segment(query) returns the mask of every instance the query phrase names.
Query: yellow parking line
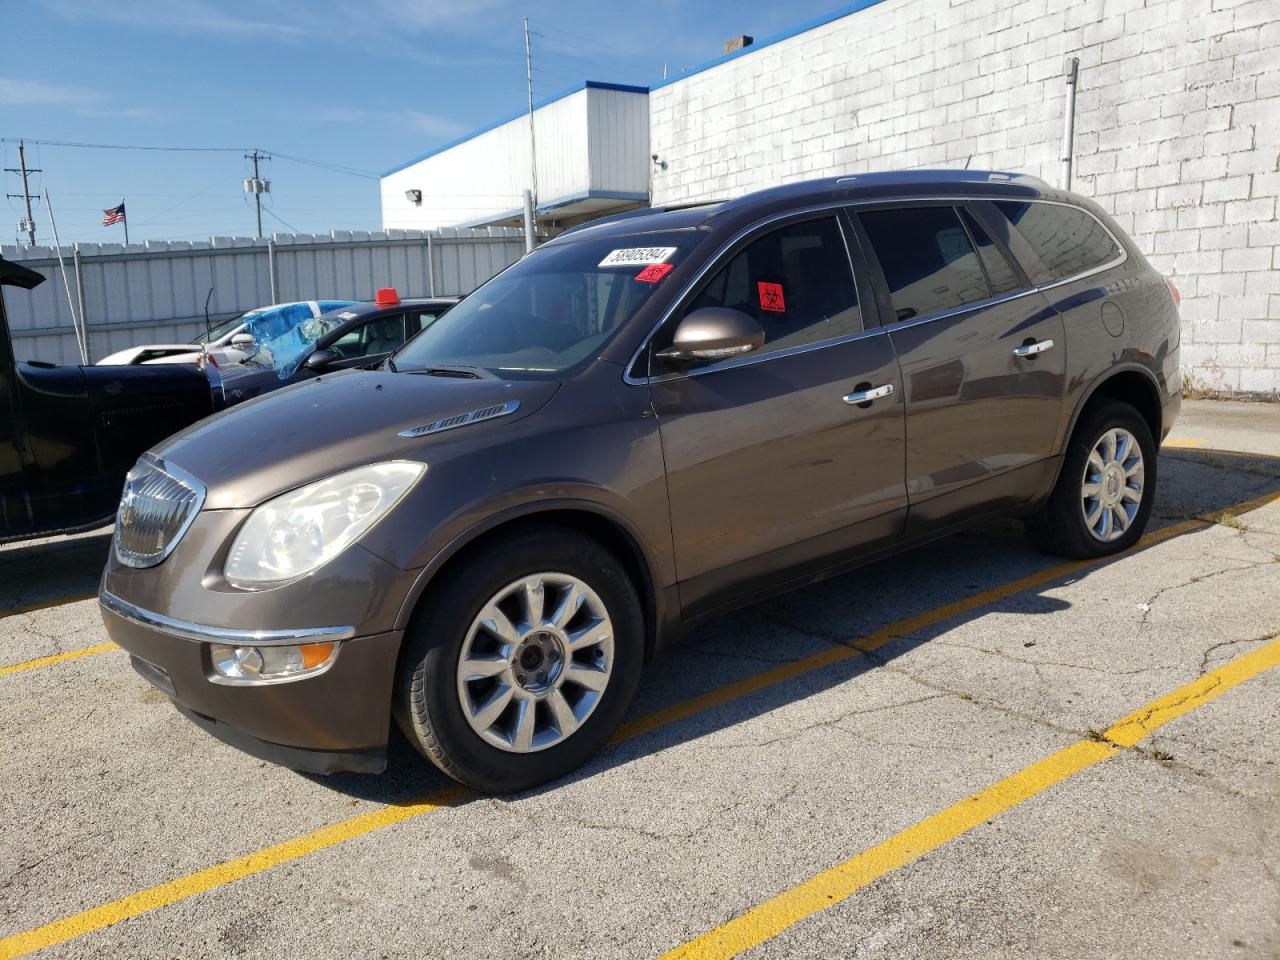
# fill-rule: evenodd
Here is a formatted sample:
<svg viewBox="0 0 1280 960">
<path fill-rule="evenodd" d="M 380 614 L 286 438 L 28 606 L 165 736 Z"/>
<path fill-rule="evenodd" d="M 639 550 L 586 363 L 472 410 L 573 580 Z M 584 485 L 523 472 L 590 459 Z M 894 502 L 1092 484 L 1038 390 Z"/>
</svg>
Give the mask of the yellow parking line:
<svg viewBox="0 0 1280 960">
<path fill-rule="evenodd" d="M 1190 449 L 1204 447 L 1208 441 L 1203 438 L 1168 438 L 1162 443 L 1161 448 Z"/>
<path fill-rule="evenodd" d="M 0 610 L 0 619 L 33 612 L 49 608 L 96 598 L 98 594 L 95 592 L 35 602 Z"/>
<path fill-rule="evenodd" d="M 663 955 L 662 960 L 714 960 L 730 958 L 767 941 L 798 922 L 843 901 L 874 880 L 904 866 L 1051 787 L 1141 741 L 1160 726 L 1209 702 L 1242 682 L 1280 664 L 1280 639 L 1273 639 L 1263 647 L 1202 676 L 1120 720 L 1097 739 L 1083 739 L 986 788 L 720 926 Z"/>
<path fill-rule="evenodd" d="M 459 802 L 467 794 L 461 791 L 446 801 L 438 794 L 343 821 L 246 856 L 0 940 L 0 958 L 15 958 L 46 948 L 241 878 L 296 859 L 315 851 Z M 922 614 L 908 617 L 845 646 L 836 646 L 699 695 L 624 724 L 610 740 L 614 745 L 779 683 L 858 656 L 898 638 L 1033 587 L 1053 581 L 1078 570 L 1096 566 L 1112 558 L 1094 561 L 1068 562 Z M 1196 528 L 1213 525 L 1195 517 L 1149 533 L 1132 549 L 1141 550 Z M 1237 513 L 1246 513 L 1280 498 L 1280 490 L 1225 508 Z"/>
<path fill-rule="evenodd" d="M 250 854 L 162 884 L 38 928 L 0 940 L 0 957 L 15 958 L 177 902 L 195 895 L 399 822 L 455 804 L 467 795 L 463 788 L 455 786 L 409 804 L 390 806 L 339 822 L 305 835 L 282 842 Z"/>
<path fill-rule="evenodd" d="M 90 655 L 117 649 L 115 642 L 108 641 L 102 643 L 65 652 L 60 654 L 43 657 L 11 665 L 0 667 L 0 677 L 6 676 L 42 667 L 58 664 Z"/>
</svg>

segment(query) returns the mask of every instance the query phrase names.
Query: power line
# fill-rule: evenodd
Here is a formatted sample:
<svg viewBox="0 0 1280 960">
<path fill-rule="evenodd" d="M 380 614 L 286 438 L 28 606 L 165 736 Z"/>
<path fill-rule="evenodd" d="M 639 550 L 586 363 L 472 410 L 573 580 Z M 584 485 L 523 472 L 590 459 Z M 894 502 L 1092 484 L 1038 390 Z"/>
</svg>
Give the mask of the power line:
<svg viewBox="0 0 1280 960">
<path fill-rule="evenodd" d="M 280 217 L 268 206 L 265 211 L 269 215 L 291 230 L 295 233 L 300 233 L 304 232 L 300 230 Z"/>
<path fill-rule="evenodd" d="M 230 152 L 257 151 L 294 162 L 349 175 L 362 177 L 368 179 L 380 179 L 380 175 L 372 171 L 300 157 L 275 151 L 269 151 L 259 147 L 231 147 L 211 146 L 191 147 L 152 145 L 106 144 L 57 140 L 42 140 L 23 138 L 29 143 L 40 145 L 74 148 L 133 151 L 226 153 Z M 23 141 L 13 138 L 0 138 L 1 143 L 20 143 Z"/>
</svg>

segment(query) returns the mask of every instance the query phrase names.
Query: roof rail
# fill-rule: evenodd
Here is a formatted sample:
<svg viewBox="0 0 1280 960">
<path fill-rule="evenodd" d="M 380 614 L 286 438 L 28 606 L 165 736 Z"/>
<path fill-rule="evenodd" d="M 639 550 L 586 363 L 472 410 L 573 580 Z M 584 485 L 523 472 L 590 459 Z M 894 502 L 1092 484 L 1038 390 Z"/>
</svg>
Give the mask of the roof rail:
<svg viewBox="0 0 1280 960">
<path fill-rule="evenodd" d="M 878 178 L 912 178 L 922 180 L 958 180 L 972 182 L 1019 182 L 1032 183 L 1048 188 L 1048 184 L 1040 178 L 1032 175 L 1014 171 L 1002 171 L 951 169 L 943 168 L 899 171 L 869 171 L 865 173 L 845 175 L 835 178 L 835 184 L 851 183 Z"/>
<path fill-rule="evenodd" d="M 665 213 L 714 205 L 727 202 L 721 199 L 694 201 L 658 206 L 643 207 L 614 214 L 596 219 L 566 229 L 557 236 L 562 236 L 589 228 L 653 214 Z"/>
</svg>

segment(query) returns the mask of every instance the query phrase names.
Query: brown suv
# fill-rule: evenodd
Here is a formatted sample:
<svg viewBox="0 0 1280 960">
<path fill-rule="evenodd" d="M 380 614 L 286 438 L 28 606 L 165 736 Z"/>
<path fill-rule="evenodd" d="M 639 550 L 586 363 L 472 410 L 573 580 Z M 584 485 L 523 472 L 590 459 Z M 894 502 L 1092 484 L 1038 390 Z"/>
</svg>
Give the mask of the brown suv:
<svg viewBox="0 0 1280 960">
<path fill-rule="evenodd" d="M 1154 492 L 1157 448 L 1178 410 L 1180 387 L 1176 294 L 1097 205 L 1019 175 L 961 172 L 863 175 L 791 185 L 716 204 L 625 215 L 567 232 L 491 280 L 377 367 L 323 376 L 229 410 L 155 447 L 130 473 L 100 594 L 107 628 L 142 673 L 211 734 L 257 755 L 308 771 L 383 770 L 392 717 L 421 752 L 459 780 L 491 792 L 526 787 L 569 772 L 599 749 L 626 711 L 647 657 L 701 618 L 830 575 L 994 514 L 1019 514 L 1046 547 L 1079 558 L 1129 547 L 1144 529 Z"/>
</svg>

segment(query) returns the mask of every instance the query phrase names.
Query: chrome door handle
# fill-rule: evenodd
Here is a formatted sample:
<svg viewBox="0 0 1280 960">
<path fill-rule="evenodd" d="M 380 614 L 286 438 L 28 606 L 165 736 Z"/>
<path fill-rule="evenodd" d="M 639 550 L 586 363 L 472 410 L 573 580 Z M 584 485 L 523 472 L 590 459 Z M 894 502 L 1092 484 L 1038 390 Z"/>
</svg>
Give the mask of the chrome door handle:
<svg viewBox="0 0 1280 960">
<path fill-rule="evenodd" d="M 894 389 L 892 383 L 881 386 L 851 393 L 843 397 L 844 403 L 852 405 L 856 405 L 869 402 L 892 395 Z"/>
<path fill-rule="evenodd" d="M 1052 339 L 1044 340 L 1020 346 L 1014 349 L 1013 353 L 1015 357 L 1022 358 L 1038 355 L 1054 348 L 1055 344 Z"/>
</svg>

